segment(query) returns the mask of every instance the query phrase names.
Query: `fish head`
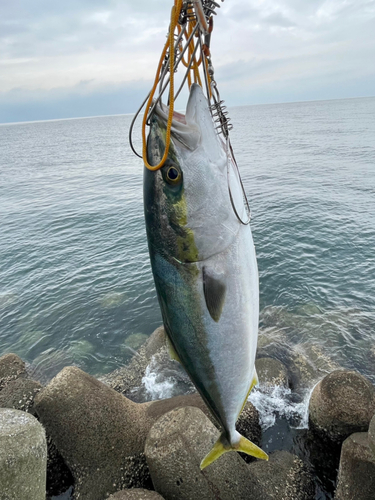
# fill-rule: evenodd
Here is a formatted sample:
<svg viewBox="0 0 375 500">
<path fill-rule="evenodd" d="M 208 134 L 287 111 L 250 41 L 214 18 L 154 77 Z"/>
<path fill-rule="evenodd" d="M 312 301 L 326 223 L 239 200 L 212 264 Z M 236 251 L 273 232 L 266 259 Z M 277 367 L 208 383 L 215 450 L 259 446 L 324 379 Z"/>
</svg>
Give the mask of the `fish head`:
<svg viewBox="0 0 375 500">
<path fill-rule="evenodd" d="M 156 171 L 144 170 L 144 190 L 145 212 L 149 243 L 168 254 L 178 261 L 185 263 L 202 261 L 225 250 L 237 236 L 241 224 L 235 214 L 232 204 L 235 203 L 239 214 L 245 218 L 242 192 L 237 171 L 233 166 L 233 161 L 225 143 L 217 133 L 209 107 L 208 101 L 199 85 L 192 84 L 185 116 L 174 112 L 171 130 L 171 136 L 168 157 L 162 168 Z M 165 151 L 168 111 L 167 106 L 157 106 L 151 120 L 151 127 L 147 147 L 148 162 L 152 165 L 159 163 Z M 229 185 L 232 198 L 232 202 L 229 193 Z"/>
</svg>

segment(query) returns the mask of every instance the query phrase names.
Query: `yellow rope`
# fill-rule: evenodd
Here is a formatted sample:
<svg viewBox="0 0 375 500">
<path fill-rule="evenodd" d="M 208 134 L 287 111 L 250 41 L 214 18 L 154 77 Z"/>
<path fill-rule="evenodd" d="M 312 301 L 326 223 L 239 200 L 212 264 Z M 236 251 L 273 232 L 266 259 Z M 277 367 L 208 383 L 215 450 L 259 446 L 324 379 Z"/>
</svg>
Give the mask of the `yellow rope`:
<svg viewBox="0 0 375 500">
<path fill-rule="evenodd" d="M 143 156 L 143 160 L 145 165 L 149 170 L 154 171 L 159 170 L 164 164 L 167 158 L 169 150 L 171 130 L 174 108 L 174 32 L 177 24 L 181 9 L 183 0 L 175 0 L 175 3 L 172 8 L 171 13 L 171 20 L 170 25 L 169 38 L 164 48 L 159 62 L 153 87 L 150 94 L 146 107 L 143 119 L 142 126 Z M 169 103 L 169 111 L 166 134 L 165 150 L 162 158 L 158 165 L 152 167 L 149 163 L 147 157 L 146 124 L 148 115 L 152 102 L 158 83 L 163 62 L 169 45 L 170 80 Z"/>
<path fill-rule="evenodd" d="M 174 0 L 174 4 L 171 10 L 171 15 L 170 28 L 168 38 L 161 55 L 152 89 L 146 105 L 145 111 L 142 124 L 142 135 L 143 149 L 142 154 L 144 163 L 147 168 L 152 171 L 159 170 L 164 164 L 168 155 L 170 145 L 171 131 L 174 109 L 174 70 L 175 44 L 174 33 L 177 26 L 179 35 L 181 32 L 181 27 L 178 23 L 179 16 L 181 11 L 183 0 Z M 149 164 L 147 156 L 146 123 L 159 80 L 162 68 L 168 50 L 169 48 L 169 70 L 170 74 L 169 103 L 169 109 L 166 132 L 165 149 L 163 156 L 160 162 L 155 167 Z M 186 68 L 191 64 L 188 74 L 188 85 L 190 90 L 192 83 L 192 76 L 195 82 L 202 86 L 199 68 L 203 60 L 208 75 L 208 68 L 207 60 L 205 55 L 201 55 L 198 62 L 194 53 L 196 47 L 193 36 L 189 44 L 188 51 L 188 62 L 182 57 L 182 63 Z M 185 32 L 185 37 L 187 42 L 193 31 L 197 21 L 192 21 Z M 211 89 L 209 89 L 210 95 L 211 98 Z M 210 82 L 209 74 L 208 77 Z"/>
</svg>

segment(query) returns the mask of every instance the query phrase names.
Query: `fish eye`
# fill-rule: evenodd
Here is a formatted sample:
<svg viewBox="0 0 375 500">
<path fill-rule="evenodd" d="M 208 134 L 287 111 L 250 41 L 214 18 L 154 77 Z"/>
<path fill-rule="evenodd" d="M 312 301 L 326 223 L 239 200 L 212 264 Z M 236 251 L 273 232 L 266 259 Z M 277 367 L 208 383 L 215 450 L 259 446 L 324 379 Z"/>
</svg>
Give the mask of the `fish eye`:
<svg viewBox="0 0 375 500">
<path fill-rule="evenodd" d="M 174 166 L 170 166 L 167 171 L 166 174 L 166 178 L 167 182 L 173 185 L 179 184 L 181 180 L 182 176 L 180 171 Z"/>
</svg>

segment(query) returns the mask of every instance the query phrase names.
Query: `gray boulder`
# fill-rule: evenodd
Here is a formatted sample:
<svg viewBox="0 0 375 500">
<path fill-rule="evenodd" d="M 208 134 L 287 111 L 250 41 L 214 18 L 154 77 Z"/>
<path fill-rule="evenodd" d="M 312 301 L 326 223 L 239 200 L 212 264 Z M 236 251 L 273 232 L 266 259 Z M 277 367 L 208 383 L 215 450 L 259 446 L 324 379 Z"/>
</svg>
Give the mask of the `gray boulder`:
<svg viewBox="0 0 375 500">
<path fill-rule="evenodd" d="M 36 395 L 42 388 L 41 384 L 33 380 L 22 378 L 17 378 L 19 379 L 12 380 L 0 391 L 0 408 L 11 408 L 31 413 L 32 414 L 34 413 L 33 409 L 34 399 Z"/>
<path fill-rule="evenodd" d="M 189 500 L 193 499 L 238 500 L 253 498 L 262 498 L 263 491 L 261 485 L 253 479 L 249 472 L 247 465 L 241 458 L 238 453 L 233 452 L 222 455 L 219 459 L 202 471 L 200 469 L 200 462 L 209 451 L 218 438 L 220 433 L 205 415 L 198 408 L 186 407 L 173 410 L 161 417 L 152 427 L 146 441 L 145 452 L 155 490 L 159 492 L 166 500 Z"/>
<path fill-rule="evenodd" d="M 353 371 L 343 370 L 337 370 L 328 375 L 316 385 L 312 393 L 309 404 L 309 414 L 311 427 L 319 433 L 327 436 L 333 441 L 342 441 L 347 437 L 354 432 L 360 432 L 367 431 L 373 412 L 373 408 L 375 392 L 373 386 L 370 381 L 358 373 Z"/>
<path fill-rule="evenodd" d="M 75 482 L 75 494 L 77 499 L 92 500 L 102 500 L 111 493 L 123 488 L 149 486 L 149 478 L 143 452 L 146 436 L 153 422 L 147 416 L 143 406 L 132 402 L 76 367 L 66 367 L 35 397 L 35 409 L 40 419 L 73 475 Z"/>
<path fill-rule="evenodd" d="M 145 489 L 135 488 L 133 489 L 121 490 L 110 496 L 107 500 L 163 500 L 163 497 L 154 491 L 147 490 Z"/>
<path fill-rule="evenodd" d="M 33 416 L 24 412 L 12 409 L 0 409 L 0 497 L 5 500 L 45 500 L 46 482 L 46 472 L 47 450 L 45 434 L 43 427 Z"/>
<path fill-rule="evenodd" d="M 288 373 L 285 365 L 278 360 L 268 357 L 262 357 L 264 358 L 257 359 L 255 363 L 260 385 L 269 386 L 273 386 L 277 385 L 279 386 L 288 387 Z"/>
<path fill-rule="evenodd" d="M 371 450 L 375 457 L 375 415 L 374 415 L 371 420 L 368 433 L 369 445 Z"/>
<path fill-rule="evenodd" d="M 26 370 L 24 361 L 15 354 L 10 353 L 3 355 L 0 359 L 0 390 L 9 382 L 18 378 L 26 376 Z"/>
<path fill-rule="evenodd" d="M 313 500 L 315 493 L 315 487 L 312 475 L 307 466 L 296 456 L 286 451 L 275 451 L 269 455 L 269 462 L 258 461 L 248 465 L 251 474 L 262 486 L 264 490 L 264 495 L 261 500 Z"/>
<path fill-rule="evenodd" d="M 362 433 L 354 433 L 345 440 L 342 446 L 338 478 L 338 483 L 335 498 L 337 500 L 373 500 L 375 497 L 375 458 L 370 449 L 369 445 L 368 434 L 364 432 Z"/>
<path fill-rule="evenodd" d="M 131 401 L 99 381 L 74 366 L 63 369 L 35 398 L 35 409 L 49 436 L 53 441 L 74 476 L 76 497 L 88 500 L 101 500 L 111 493 L 122 488 L 151 487 L 150 477 L 144 454 L 144 447 L 147 435 L 153 424 L 165 413 L 177 407 L 194 405 L 209 413 L 200 396 L 195 394 L 158 401 L 140 404 Z M 250 430 L 259 427 L 258 416 L 251 404 L 247 409 L 253 420 L 248 420 L 248 437 L 254 440 Z"/>
<path fill-rule="evenodd" d="M 319 372 L 311 361 L 305 356 L 303 352 L 291 347 L 290 345 L 276 341 L 266 344 L 263 343 L 263 347 L 258 348 L 257 355 L 257 359 L 259 360 L 263 358 L 272 358 L 281 362 L 286 367 L 288 375 L 288 383 L 292 389 L 311 387 L 315 380 L 319 379 Z"/>
<path fill-rule="evenodd" d="M 195 407 L 201 410 L 211 421 L 217 428 L 220 428 L 201 397 L 198 393 L 182 396 L 178 396 L 171 398 L 143 404 L 139 405 L 145 409 L 147 416 L 155 422 L 157 420 L 163 415 L 176 408 Z M 245 437 L 259 446 L 261 441 L 261 429 L 259 421 L 259 413 L 252 403 L 247 402 L 236 424 L 236 429 Z"/>
</svg>

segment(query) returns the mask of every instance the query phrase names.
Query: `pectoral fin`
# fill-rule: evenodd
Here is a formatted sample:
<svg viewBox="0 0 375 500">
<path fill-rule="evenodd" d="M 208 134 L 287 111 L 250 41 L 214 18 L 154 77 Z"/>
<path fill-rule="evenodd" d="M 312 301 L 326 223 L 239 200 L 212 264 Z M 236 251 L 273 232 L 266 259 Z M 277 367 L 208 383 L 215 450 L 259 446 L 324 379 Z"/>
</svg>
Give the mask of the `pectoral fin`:
<svg viewBox="0 0 375 500">
<path fill-rule="evenodd" d="M 203 289 L 207 308 L 212 318 L 215 322 L 219 321 L 223 308 L 225 300 L 226 288 L 225 284 L 219 277 L 214 275 L 214 273 L 209 271 L 207 267 L 203 267 L 202 271 L 203 277 Z"/>
<path fill-rule="evenodd" d="M 240 436 L 239 443 L 233 446 L 229 443 L 224 434 L 221 435 L 210 451 L 202 461 L 200 465 L 201 470 L 208 466 L 216 460 L 223 454 L 227 452 L 234 451 L 242 452 L 254 457 L 261 459 L 268 460 L 268 455 L 260 448 L 242 436 Z"/>
</svg>

